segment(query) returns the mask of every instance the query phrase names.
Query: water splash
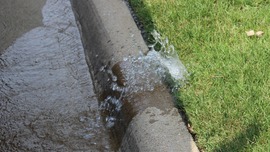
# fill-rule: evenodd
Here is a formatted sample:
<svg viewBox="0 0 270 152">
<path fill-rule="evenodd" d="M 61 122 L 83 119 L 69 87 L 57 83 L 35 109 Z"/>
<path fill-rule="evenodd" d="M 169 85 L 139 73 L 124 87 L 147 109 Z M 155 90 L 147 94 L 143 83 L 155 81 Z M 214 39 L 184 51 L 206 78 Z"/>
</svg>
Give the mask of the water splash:
<svg viewBox="0 0 270 152">
<path fill-rule="evenodd" d="M 170 85 L 173 90 L 177 90 L 182 85 L 178 82 L 184 82 L 188 73 L 185 67 L 180 60 L 175 50 L 173 45 L 169 44 L 168 38 L 163 38 L 157 31 L 153 31 L 152 35 L 154 39 L 154 43 L 148 46 L 149 47 L 149 51 L 146 56 L 142 53 L 136 57 L 131 56 L 123 58 L 123 62 L 122 63 L 114 65 L 118 68 L 112 68 L 112 70 L 107 68 L 101 67 L 101 72 L 106 72 L 111 79 L 111 84 L 110 89 L 113 93 L 106 97 L 104 101 L 102 101 L 100 105 L 100 109 L 107 112 L 108 114 L 106 119 L 107 127 L 112 128 L 117 121 L 116 116 L 121 110 L 123 104 L 122 101 L 123 98 L 132 96 L 134 94 L 142 92 L 154 91 L 156 87 L 157 87 L 165 83 Z"/>
<path fill-rule="evenodd" d="M 151 33 L 154 39 L 154 43 L 148 46 L 150 50 L 147 56 L 151 56 L 152 58 L 160 61 L 160 64 L 169 70 L 169 73 L 174 80 L 175 81 L 177 81 L 182 80 L 182 81 L 186 80 L 186 76 L 188 76 L 188 73 L 185 67 L 180 60 L 177 53 L 174 48 L 174 46 L 170 44 L 168 38 L 164 38 L 155 30 Z"/>
</svg>

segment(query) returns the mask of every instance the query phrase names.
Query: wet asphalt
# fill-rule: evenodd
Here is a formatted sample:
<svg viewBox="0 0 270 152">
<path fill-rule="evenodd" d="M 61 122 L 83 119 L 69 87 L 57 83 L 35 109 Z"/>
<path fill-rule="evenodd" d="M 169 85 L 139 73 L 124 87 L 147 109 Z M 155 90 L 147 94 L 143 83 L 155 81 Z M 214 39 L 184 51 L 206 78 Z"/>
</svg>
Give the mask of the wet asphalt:
<svg viewBox="0 0 270 152">
<path fill-rule="evenodd" d="M 33 2 L 33 0 L 25 0 L 23 6 L 21 0 L 4 0 L 0 2 L 1 15 L 0 20 L 2 25 L 0 30 L 5 32 L 5 36 L 1 37 L 0 42 L 8 47 L 0 47 L 0 151 L 98 151 L 111 151 L 110 143 L 108 133 L 102 121 L 99 109 L 97 98 L 93 90 L 93 86 L 86 61 L 80 35 L 69 0 L 40 0 Z M 19 12 L 18 15 L 8 15 L 14 10 Z M 32 15 L 32 19 L 28 17 Z"/>
</svg>

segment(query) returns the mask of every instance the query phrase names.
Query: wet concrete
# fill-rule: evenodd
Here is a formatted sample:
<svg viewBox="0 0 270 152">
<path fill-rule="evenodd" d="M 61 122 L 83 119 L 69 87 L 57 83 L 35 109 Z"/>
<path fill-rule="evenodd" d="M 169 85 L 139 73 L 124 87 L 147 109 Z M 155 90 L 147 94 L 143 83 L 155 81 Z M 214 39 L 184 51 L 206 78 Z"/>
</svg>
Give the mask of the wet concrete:
<svg viewBox="0 0 270 152">
<path fill-rule="evenodd" d="M 114 65 L 112 69 L 112 79 L 111 92 L 108 92 L 108 96 L 104 101 L 102 105 L 104 105 L 104 111 L 108 113 L 107 122 L 113 134 L 111 135 L 115 140 L 115 144 L 120 147 L 120 151 L 154 151 L 152 152 L 161 151 L 179 151 L 188 152 L 190 151 L 197 152 L 198 150 L 192 138 L 186 129 L 184 121 L 181 118 L 176 108 L 174 108 L 173 97 L 169 88 L 165 83 L 170 76 L 167 69 L 164 68 L 156 59 L 151 56 L 141 56 L 137 58 L 132 57 Z"/>
<path fill-rule="evenodd" d="M 149 107 L 134 117 L 130 123 L 126 133 L 122 141 L 122 144 L 120 148 L 121 152 L 131 151 L 136 152 L 140 151 L 145 152 L 199 152 L 198 148 L 197 148 L 190 135 L 187 131 L 183 121 L 179 116 L 178 110 L 175 108 L 165 110 L 161 110 L 155 107 Z"/>
<path fill-rule="evenodd" d="M 109 77 L 100 69 L 109 69 L 115 64 L 120 61 L 122 61 L 124 57 L 132 56 L 136 56 L 140 54 L 140 52 L 145 53 L 149 50 L 148 49 L 144 42 L 136 25 L 130 14 L 124 1 L 120 0 L 71 0 L 74 10 L 77 19 L 79 24 L 83 42 L 85 50 L 86 58 L 88 65 L 92 68 L 91 74 L 94 80 L 95 89 L 97 93 L 101 93 L 105 90 L 108 90 L 110 86 Z"/>
<path fill-rule="evenodd" d="M 0 3 L 0 35 L 0 55 L 2 54 L 4 50 L 10 46 L 14 41 L 24 33 L 32 29 L 41 25 L 42 25 L 42 15 L 40 10 L 44 5 L 46 1 L 47 0 L 1 0 Z"/>
<path fill-rule="evenodd" d="M 122 62 L 129 58 L 135 58 L 139 59 L 149 51 L 126 5 L 125 1 L 121 0 L 71 0 L 81 33 L 86 55 L 86 60 L 91 69 L 91 74 L 94 80 L 95 89 L 100 98 L 101 104 L 101 108 L 104 113 L 106 124 L 111 130 L 111 135 L 115 145 L 119 150 L 124 152 L 129 151 L 133 152 L 142 151 L 194 151 L 199 152 L 191 136 L 188 132 L 179 114 L 173 104 L 173 98 L 167 86 L 163 83 L 156 82 L 155 75 L 152 77 L 153 66 L 145 67 L 145 62 L 138 62 L 138 65 L 133 62 Z M 157 116 L 153 120 L 150 118 L 153 114 Z"/>
<path fill-rule="evenodd" d="M 48 0 L 42 10 L 43 20 L 43 25 L 33 29 L 24 34 L 13 42 L 13 45 L 9 46 L 0 57 L 0 147 L 1 151 L 111 151 L 110 139 L 101 119 L 97 98 L 93 90 L 93 86 L 85 59 L 79 32 L 72 12 L 69 0 Z M 22 18 L 15 15 L 15 19 L 11 21 L 4 26 L 15 25 L 9 28 L 23 32 L 15 28 L 20 25 L 13 23 Z M 29 0 L 23 2 L 30 7 L 23 8 L 27 11 L 33 5 L 42 5 L 42 1 L 33 2 Z M 11 9 L 16 10 L 19 5 L 14 5 L 0 1 L 1 8 L 6 6 Z M 10 44 L 8 40 L 0 43 Z M 12 12 L 12 10 L 4 9 L 3 11 Z M 12 33 L 3 29 L 7 34 Z M 0 16 L 1 22 L 3 17 Z M 29 15 L 26 12 L 25 16 Z"/>
<path fill-rule="evenodd" d="M 2 16 L 4 23 L 0 29 L 8 34 L 16 33 L 14 39 L 5 38 L 5 45 L 9 46 L 0 57 L 0 151 L 134 151 L 198 151 L 187 131 L 181 118 L 173 106 L 173 99 L 168 88 L 149 72 L 153 70 L 152 66 L 148 67 L 142 66 L 145 62 L 138 62 L 138 68 L 134 62 L 122 62 L 126 57 L 146 54 L 148 50 L 123 0 L 71 0 L 78 22 L 76 24 L 69 0 L 47 0 L 44 7 L 42 1 L 34 2 L 30 0 L 25 0 L 25 4 L 1 2 L 4 14 L 18 10 L 22 10 L 20 15 L 15 15 L 13 19 Z M 35 14 L 36 19 L 33 19 L 33 26 L 25 26 L 24 30 L 20 30 L 15 23 L 27 15 L 28 11 Z M 38 6 L 36 11 L 32 11 L 32 5 Z M 94 82 L 91 81 L 88 66 L 90 67 L 90 72 Z M 81 37 L 84 43 L 84 50 L 81 41 Z M 120 90 L 113 87 L 123 87 Z M 80 38 L 78 27 L 82 35 Z M 32 23 L 30 18 L 27 23 Z M 97 98 L 101 101 L 98 104 Z"/>
</svg>

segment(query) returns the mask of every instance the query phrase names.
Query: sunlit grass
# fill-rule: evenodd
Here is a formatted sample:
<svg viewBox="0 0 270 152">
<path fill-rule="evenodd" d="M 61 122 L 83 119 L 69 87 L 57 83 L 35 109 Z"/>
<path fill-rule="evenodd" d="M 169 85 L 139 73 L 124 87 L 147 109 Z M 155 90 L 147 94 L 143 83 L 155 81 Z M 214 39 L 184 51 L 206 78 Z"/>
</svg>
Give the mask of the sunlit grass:
<svg viewBox="0 0 270 152">
<path fill-rule="evenodd" d="M 176 0 L 130 0 L 131 4 L 144 26 L 148 32 L 155 28 L 163 35 L 167 36 L 178 52 L 180 58 L 186 66 L 191 75 L 188 84 L 180 90 L 179 100 L 184 107 L 198 139 L 198 146 L 205 151 L 270 151 L 270 60 L 270 1 L 266 0 Z M 262 37 L 248 37 L 244 31 L 252 30 L 265 32 Z"/>
</svg>

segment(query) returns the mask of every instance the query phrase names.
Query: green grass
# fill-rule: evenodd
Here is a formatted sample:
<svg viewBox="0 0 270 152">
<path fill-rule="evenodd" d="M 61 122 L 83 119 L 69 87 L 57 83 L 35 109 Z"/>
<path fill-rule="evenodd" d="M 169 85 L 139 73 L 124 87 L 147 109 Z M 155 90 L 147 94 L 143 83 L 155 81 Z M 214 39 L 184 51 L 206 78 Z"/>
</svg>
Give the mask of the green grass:
<svg viewBox="0 0 270 152">
<path fill-rule="evenodd" d="M 270 0 L 129 0 L 133 8 L 147 31 L 149 32 L 155 28 L 163 35 L 167 36 L 178 52 L 180 58 L 186 66 L 191 75 L 188 84 L 180 90 L 179 100 L 179 104 L 184 106 L 197 138 L 197 144 L 203 151 L 226 151 L 230 152 L 239 151 L 254 151 L 263 152 L 270 151 Z M 261 37 L 247 37 L 245 32 L 252 29 L 256 31 L 262 30 L 265 34 Z"/>
</svg>

